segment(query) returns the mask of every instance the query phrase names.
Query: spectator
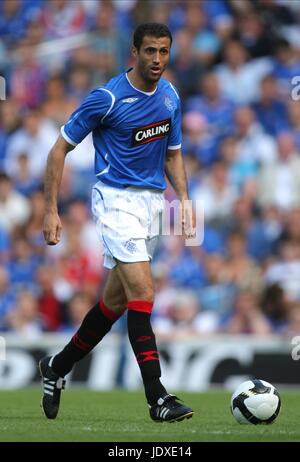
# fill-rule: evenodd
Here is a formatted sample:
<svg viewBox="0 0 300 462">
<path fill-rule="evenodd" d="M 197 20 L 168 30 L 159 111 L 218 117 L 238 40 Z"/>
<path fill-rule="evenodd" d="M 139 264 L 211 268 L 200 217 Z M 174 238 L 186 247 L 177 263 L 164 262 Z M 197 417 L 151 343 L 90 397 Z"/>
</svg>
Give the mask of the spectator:
<svg viewBox="0 0 300 462">
<path fill-rule="evenodd" d="M 168 317 L 159 316 L 155 319 L 154 324 L 157 334 L 161 339 L 173 339 L 188 338 L 202 334 L 210 334 L 217 331 L 219 321 L 216 313 L 210 312 L 201 312 L 200 309 L 199 301 L 192 291 L 185 290 L 180 292 L 178 292 L 173 305 L 169 308 Z"/>
<path fill-rule="evenodd" d="M 287 241 L 281 244 L 279 251 L 279 259 L 270 264 L 266 271 L 264 276 L 267 287 L 273 284 L 277 284 L 282 288 L 289 299 L 294 301 L 300 299 L 300 246 L 297 242 Z"/>
<path fill-rule="evenodd" d="M 57 75 L 50 78 L 47 82 L 46 87 L 46 91 L 45 100 L 42 106 L 42 110 L 43 116 L 47 119 L 52 120 L 59 129 L 66 121 L 71 113 L 75 110 L 76 102 L 75 98 L 71 98 L 66 96 L 64 82 L 62 75 Z"/>
<path fill-rule="evenodd" d="M 15 306 L 16 296 L 15 292 L 11 288 L 10 283 L 10 279 L 8 271 L 3 267 L 5 266 L 0 265 L 0 332 L 5 326 L 5 318 L 7 315 L 13 308 Z"/>
<path fill-rule="evenodd" d="M 185 167 L 187 175 L 190 194 L 192 196 L 194 190 L 201 181 L 202 174 L 201 165 L 197 157 L 187 151 L 185 155 Z"/>
<path fill-rule="evenodd" d="M 74 200 L 68 206 L 66 217 L 66 221 L 68 225 L 77 235 L 80 240 L 80 247 L 85 251 L 89 261 L 90 268 L 97 274 L 99 283 L 103 272 L 101 262 L 102 264 L 102 247 L 93 222 L 91 218 L 91 214 L 87 207 L 86 203 L 81 199 Z"/>
<path fill-rule="evenodd" d="M 197 289 L 202 286 L 204 279 L 204 273 L 203 264 L 200 257 L 192 252 L 192 247 L 185 247 L 182 236 L 169 236 L 168 241 L 165 245 L 159 257 L 158 262 L 163 260 L 170 270 L 168 275 L 171 285 L 177 286 Z"/>
<path fill-rule="evenodd" d="M 232 219 L 226 224 L 224 231 L 227 236 L 231 233 L 240 230 L 243 234 L 246 240 L 247 254 L 257 262 L 264 262 L 269 256 L 270 258 L 272 252 L 276 252 L 277 246 L 282 230 L 281 215 L 276 207 L 266 207 L 262 212 L 262 216 L 260 217 L 255 214 L 254 215 L 255 207 L 252 199 L 246 196 L 242 196 L 234 204 Z"/>
<path fill-rule="evenodd" d="M 7 330 L 14 332 L 28 339 L 32 340 L 41 336 L 43 332 L 43 326 L 38 314 L 38 304 L 37 297 L 31 292 L 27 290 L 22 290 L 18 295 L 16 305 L 8 314 L 5 321 Z"/>
<path fill-rule="evenodd" d="M 237 109 L 235 113 L 235 119 L 236 129 L 235 134 L 238 140 L 238 144 L 237 148 L 238 152 L 238 159 L 247 162 L 255 161 L 258 166 L 270 163 L 275 161 L 277 156 L 277 149 L 276 144 L 272 136 L 265 134 L 260 124 L 256 120 L 254 112 L 250 107 L 244 106 Z"/>
<path fill-rule="evenodd" d="M 213 164 L 211 171 L 203 181 L 199 187 L 194 190 L 192 199 L 195 201 L 200 198 L 203 203 L 205 208 L 205 218 L 208 222 L 212 222 L 222 224 L 227 220 L 232 212 L 233 205 L 237 197 L 237 192 L 229 182 L 228 171 L 226 165 L 220 161 Z"/>
<path fill-rule="evenodd" d="M 289 97 L 291 90 L 291 82 L 294 76 L 300 75 L 300 60 L 297 51 L 291 46 L 287 40 L 283 39 L 278 40 L 275 46 L 275 55 L 273 63 L 272 75 L 274 76 L 278 83 L 282 97 Z"/>
<path fill-rule="evenodd" d="M 24 236 L 20 235 L 21 236 L 15 236 L 12 241 L 12 245 L 11 260 L 7 263 L 7 268 L 9 272 L 11 284 L 14 290 L 19 290 L 25 287 L 32 290 L 36 290 L 37 289 L 35 280 L 36 276 L 36 272 L 39 262 L 38 258 L 34 252 L 32 247 Z"/>
<path fill-rule="evenodd" d="M 49 120 L 42 117 L 39 109 L 35 109 L 27 112 L 24 118 L 23 127 L 14 133 L 10 139 L 7 149 L 7 156 L 5 160 L 5 168 L 8 173 L 13 176 L 17 172 L 18 166 L 17 158 L 25 152 L 29 155 L 29 168 L 31 177 L 41 178 L 43 174 L 46 164 L 46 159 L 49 151 L 57 137 L 58 132 L 52 121 Z"/>
<path fill-rule="evenodd" d="M 209 29 L 208 24 L 207 17 L 201 3 L 188 2 L 186 6 L 186 10 L 185 23 L 192 36 L 192 48 L 195 59 L 206 67 L 212 64 L 217 53 L 220 47 L 220 40 L 214 30 Z"/>
<path fill-rule="evenodd" d="M 299 336 L 300 328 L 300 302 L 298 301 L 297 301 L 290 304 L 287 321 L 287 323 L 286 327 L 283 334 L 291 339 L 296 336 Z"/>
<path fill-rule="evenodd" d="M 256 193 L 256 180 L 258 169 L 258 165 L 254 158 L 247 157 L 243 158 L 239 157 L 238 146 L 239 148 L 238 138 L 231 136 L 224 139 L 220 146 L 219 153 L 220 158 L 224 163 L 228 170 L 228 175 L 230 183 L 239 193 L 250 198 L 254 197 Z"/>
<path fill-rule="evenodd" d="M 6 230 L 0 225 L 0 264 L 6 263 L 9 260 L 10 256 L 10 235 L 8 231 Z"/>
<path fill-rule="evenodd" d="M 31 214 L 28 220 L 22 228 L 22 232 L 31 246 L 35 254 L 39 259 L 43 259 L 45 252 L 45 247 L 42 232 L 43 221 L 44 217 L 45 203 L 43 192 L 41 190 L 37 190 L 32 193 L 30 198 L 31 204 Z"/>
<path fill-rule="evenodd" d="M 122 30 L 117 29 L 114 20 L 115 18 L 113 6 L 108 2 L 102 2 L 96 16 L 96 26 L 90 40 L 90 47 L 92 60 L 92 64 L 94 69 L 94 78 L 97 79 L 97 86 L 99 86 L 99 82 L 103 82 L 109 79 L 117 72 L 123 72 L 123 70 L 126 66 L 128 61 L 128 34 L 125 35 Z"/>
<path fill-rule="evenodd" d="M 227 242 L 228 250 L 228 254 L 226 260 L 226 279 L 236 286 L 239 290 L 246 290 L 251 292 L 258 291 L 262 288 L 261 274 L 261 270 L 257 264 L 251 259 L 247 253 L 246 246 L 246 240 L 244 236 L 241 232 L 236 231 L 230 235 Z"/>
<path fill-rule="evenodd" d="M 282 227 L 282 232 L 280 238 L 281 241 L 291 241 L 297 244 L 300 244 L 300 225 L 299 227 L 300 219 L 300 208 L 294 208 L 296 209 L 292 209 L 289 213 L 287 213 L 285 217 L 285 221 Z"/>
<path fill-rule="evenodd" d="M 261 89 L 260 98 L 253 106 L 258 121 L 266 132 L 268 134 L 276 137 L 281 131 L 287 130 L 288 126 L 287 109 L 286 105 L 280 98 L 277 82 L 272 75 L 267 75 L 262 79 L 260 89 Z"/>
<path fill-rule="evenodd" d="M 179 90 L 184 97 L 194 94 L 197 91 L 198 83 L 201 79 L 204 71 L 204 65 L 197 61 L 194 55 L 192 45 L 192 33 L 186 28 L 181 28 L 176 33 L 173 54 L 173 58 L 171 58 L 171 67 L 176 77 L 178 84 Z"/>
<path fill-rule="evenodd" d="M 156 294 L 154 305 L 154 311 L 153 313 L 154 317 L 159 316 L 168 316 L 169 309 L 171 308 L 177 295 L 177 291 L 175 286 L 170 285 L 169 278 L 169 268 L 164 262 L 158 262 L 153 265 L 152 270 Z"/>
<path fill-rule="evenodd" d="M 207 17 L 208 26 L 214 30 L 217 34 L 220 40 L 224 40 L 228 39 L 233 31 L 234 24 L 230 9 L 227 0 L 204 0 L 202 3 L 204 11 Z"/>
<path fill-rule="evenodd" d="M 7 146 L 11 137 L 16 131 L 20 125 L 20 107 L 12 100 L 6 100 L 5 104 L 0 105 L 0 171 L 4 171 L 4 166 L 5 160 L 7 153 Z"/>
<path fill-rule="evenodd" d="M 0 36 L 5 42 L 9 48 L 11 46 L 25 35 L 28 22 L 28 18 L 26 14 L 25 14 L 23 2 L 20 0 L 3 0 L 0 6 Z"/>
<path fill-rule="evenodd" d="M 255 60 L 249 60 L 246 48 L 237 40 L 230 39 L 225 44 L 223 52 L 224 54 L 224 62 L 217 66 L 216 70 L 219 80 L 222 96 L 233 103 L 243 105 L 252 103 L 258 99 L 260 82 L 263 77 L 271 71 L 271 62 L 266 58 L 262 58 Z"/>
<path fill-rule="evenodd" d="M 225 261 L 224 257 L 216 253 L 214 254 L 205 255 L 204 264 L 206 280 L 204 285 L 199 292 L 199 296 L 203 312 L 209 312 L 214 313 L 221 320 L 231 312 L 235 297 L 235 293 L 236 291 L 234 286 L 228 278 L 225 266 Z"/>
<path fill-rule="evenodd" d="M 263 292 L 261 300 L 261 305 L 263 312 L 266 316 L 272 327 L 273 332 L 280 333 L 285 332 L 287 328 L 290 310 L 290 303 L 288 298 L 286 294 L 279 284 L 275 283 L 265 288 Z"/>
<path fill-rule="evenodd" d="M 274 162 L 264 167 L 259 175 L 257 197 L 258 202 L 261 207 L 271 206 L 275 206 L 282 210 L 290 210 L 298 205 L 300 200 L 300 157 L 298 151 L 297 153 L 293 136 L 289 133 L 285 133 L 278 136 L 278 150 L 279 158 Z"/>
<path fill-rule="evenodd" d="M 83 319 L 90 309 L 91 304 L 93 302 L 88 295 L 84 292 L 76 292 L 72 297 L 68 304 L 67 313 L 67 322 L 65 326 L 63 326 L 61 330 L 65 332 L 70 331 L 75 332 L 79 327 Z"/>
<path fill-rule="evenodd" d="M 273 47 L 274 41 L 279 31 L 271 31 L 264 22 L 263 18 L 259 14 L 252 12 L 253 13 L 242 14 L 237 20 L 237 26 L 238 38 L 245 47 L 252 59 L 258 58 L 271 55 L 273 51 Z"/>
<path fill-rule="evenodd" d="M 64 306 L 59 301 L 55 293 L 55 268 L 48 264 L 39 266 L 37 270 L 36 275 L 36 281 L 39 287 L 38 300 L 38 311 L 44 327 L 48 331 L 55 331 L 59 329 L 64 319 Z"/>
<path fill-rule="evenodd" d="M 300 108 L 299 101 L 289 101 L 288 106 L 288 120 L 290 125 L 290 129 L 293 136 L 294 136 L 296 147 L 298 152 L 300 152 Z"/>
<path fill-rule="evenodd" d="M 242 291 L 237 297 L 233 314 L 224 325 L 224 332 L 231 334 L 251 334 L 263 336 L 271 334 L 271 327 L 267 319 L 262 312 L 259 307 L 257 295 L 249 290 L 245 291 Z"/>
<path fill-rule="evenodd" d="M 20 153 L 16 160 L 16 170 L 13 179 L 14 186 L 15 190 L 24 196 L 28 198 L 31 194 L 38 190 L 43 185 L 40 179 L 32 175 L 30 169 L 29 155 L 25 151 L 24 153 Z"/>
<path fill-rule="evenodd" d="M 30 205 L 27 199 L 18 192 L 14 191 L 10 177 L 6 173 L 0 172 L 0 227 L 10 232 L 14 229 L 15 226 L 24 224 L 28 218 L 30 214 Z"/>
<path fill-rule="evenodd" d="M 85 283 L 91 282 L 98 287 L 100 282 L 100 277 L 98 271 L 93 266 L 90 261 L 90 256 L 86 249 L 83 248 L 76 226 L 71 224 L 65 226 L 66 233 L 62 249 L 61 254 L 56 256 L 55 262 L 57 278 L 55 284 L 55 288 L 59 301 L 67 303 L 73 294 L 81 289 Z"/>
<path fill-rule="evenodd" d="M 216 160 L 217 154 L 217 142 L 215 137 L 210 132 L 211 129 L 205 117 L 198 112 L 187 112 L 183 118 L 183 128 L 185 135 L 185 139 L 183 145 L 184 152 L 188 152 L 196 156 L 200 164 L 205 167 L 209 167 Z"/>
<path fill-rule="evenodd" d="M 10 78 L 10 90 L 12 98 L 19 104 L 21 108 L 25 109 L 38 107 L 42 101 L 46 77 L 44 68 L 38 61 L 36 57 L 36 51 L 35 46 L 30 45 L 27 40 L 23 40 L 20 45 L 16 53 L 17 59 L 17 63 L 13 68 Z"/>
<path fill-rule="evenodd" d="M 70 73 L 68 85 L 68 98 L 72 106 L 74 101 L 76 102 L 75 107 L 82 102 L 82 101 L 87 95 L 91 87 L 91 77 L 89 68 L 86 66 L 75 66 Z M 74 110 L 74 106 L 71 111 L 69 111 L 68 115 Z M 66 117 L 65 122 L 68 117 Z"/>
<path fill-rule="evenodd" d="M 234 105 L 220 95 L 220 87 L 217 75 L 212 72 L 208 72 L 202 77 L 200 88 L 201 94 L 190 98 L 186 101 L 186 112 L 195 111 L 200 113 L 208 122 L 211 135 L 215 140 L 215 144 L 219 144 L 222 139 L 233 131 L 233 127 Z"/>
</svg>

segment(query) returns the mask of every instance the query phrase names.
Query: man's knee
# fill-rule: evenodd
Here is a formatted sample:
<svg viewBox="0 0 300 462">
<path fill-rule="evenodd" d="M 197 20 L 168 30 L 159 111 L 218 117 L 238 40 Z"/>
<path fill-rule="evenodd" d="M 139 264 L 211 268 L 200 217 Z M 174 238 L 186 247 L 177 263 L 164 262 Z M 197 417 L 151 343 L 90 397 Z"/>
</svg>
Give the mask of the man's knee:
<svg viewBox="0 0 300 462">
<path fill-rule="evenodd" d="M 109 309 L 118 314 L 120 314 L 126 309 L 127 299 L 125 298 L 111 298 L 104 295 L 103 298 L 104 303 Z"/>
<path fill-rule="evenodd" d="M 137 287 L 132 289 L 131 288 L 129 300 L 141 300 L 153 303 L 154 299 L 154 291 L 152 287 Z"/>
</svg>

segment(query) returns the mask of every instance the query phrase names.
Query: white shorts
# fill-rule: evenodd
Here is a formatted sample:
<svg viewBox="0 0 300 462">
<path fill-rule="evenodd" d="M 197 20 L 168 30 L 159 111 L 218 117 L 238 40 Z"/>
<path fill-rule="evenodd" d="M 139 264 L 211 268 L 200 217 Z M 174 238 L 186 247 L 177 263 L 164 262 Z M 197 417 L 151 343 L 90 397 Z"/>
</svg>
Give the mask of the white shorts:
<svg viewBox="0 0 300 462">
<path fill-rule="evenodd" d="M 96 224 L 97 232 L 103 244 L 104 267 L 111 269 L 116 266 L 117 260 L 123 262 L 130 262 L 149 261 L 152 259 L 154 252 L 162 227 L 162 216 L 164 208 L 164 196 L 161 191 L 151 190 L 143 190 L 131 187 L 124 189 L 115 188 L 107 185 L 100 181 L 92 188 L 92 210 Z"/>
</svg>

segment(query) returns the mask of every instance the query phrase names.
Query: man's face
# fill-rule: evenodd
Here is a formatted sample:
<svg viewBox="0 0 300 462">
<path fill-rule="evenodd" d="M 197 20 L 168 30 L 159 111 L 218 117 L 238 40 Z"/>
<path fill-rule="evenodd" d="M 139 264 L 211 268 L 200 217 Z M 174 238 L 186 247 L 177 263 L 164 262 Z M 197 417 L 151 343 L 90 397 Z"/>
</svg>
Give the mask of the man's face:
<svg viewBox="0 0 300 462">
<path fill-rule="evenodd" d="M 160 78 L 164 71 L 169 61 L 170 51 L 170 39 L 166 37 L 157 38 L 152 36 L 145 36 L 139 50 L 133 47 L 133 53 L 137 61 L 136 66 L 141 76 L 146 82 L 153 83 L 157 82 Z"/>
</svg>

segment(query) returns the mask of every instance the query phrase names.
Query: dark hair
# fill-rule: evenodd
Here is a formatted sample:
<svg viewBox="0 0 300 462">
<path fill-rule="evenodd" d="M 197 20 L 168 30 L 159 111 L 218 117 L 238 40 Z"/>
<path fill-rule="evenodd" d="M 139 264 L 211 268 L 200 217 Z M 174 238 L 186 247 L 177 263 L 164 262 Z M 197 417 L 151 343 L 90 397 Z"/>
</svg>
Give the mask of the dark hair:
<svg viewBox="0 0 300 462">
<path fill-rule="evenodd" d="M 144 36 L 153 36 L 157 38 L 164 37 L 168 37 L 170 40 L 170 44 L 172 44 L 172 37 L 171 33 L 169 29 L 165 24 L 155 23 L 146 23 L 139 25 L 136 29 L 134 33 L 133 40 L 133 45 L 139 50 L 143 41 Z"/>
<path fill-rule="evenodd" d="M 11 178 L 3 171 L 0 171 L 0 181 L 3 182 L 11 182 Z"/>
</svg>

